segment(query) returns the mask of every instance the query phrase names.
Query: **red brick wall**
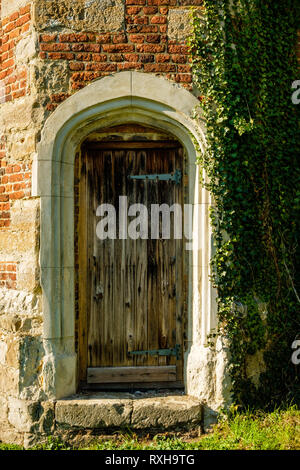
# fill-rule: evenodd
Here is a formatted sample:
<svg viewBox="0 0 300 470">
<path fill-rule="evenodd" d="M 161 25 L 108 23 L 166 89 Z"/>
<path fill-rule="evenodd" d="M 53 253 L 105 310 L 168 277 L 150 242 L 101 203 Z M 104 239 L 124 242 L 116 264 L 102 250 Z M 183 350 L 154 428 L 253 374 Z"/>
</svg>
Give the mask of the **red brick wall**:
<svg viewBox="0 0 300 470">
<path fill-rule="evenodd" d="M 173 40 L 168 40 L 167 31 L 168 12 L 169 6 L 190 5 L 201 5 L 202 0 L 126 0 L 125 11 L 125 29 L 123 33 L 102 34 L 83 32 L 79 34 L 40 34 L 40 58 L 48 60 L 68 60 L 71 76 L 70 88 L 72 92 L 82 88 L 91 81 L 112 73 L 127 70 L 135 70 L 163 75 L 187 88 L 191 89 L 192 78 L 187 45 Z M 67 92 L 49 97 L 48 109 L 52 110 L 67 97 Z"/>
<path fill-rule="evenodd" d="M 28 91 L 27 71 L 25 67 L 17 67 L 15 61 L 15 48 L 18 42 L 30 29 L 31 17 L 31 6 L 28 5 L 20 9 L 1 21 L 1 37 L 0 60 L 0 103 L 11 101 L 25 95 Z"/>
<path fill-rule="evenodd" d="M 16 99 L 24 96 L 30 92 L 26 67 L 18 66 L 15 61 L 15 49 L 18 42 L 28 33 L 31 23 L 31 4 L 20 9 L 1 21 L 0 34 L 0 103 L 10 102 Z M 6 149 L 6 140 L 4 135 L 0 137 L 0 229 L 6 229 L 10 227 L 11 221 L 11 205 L 14 200 L 23 198 L 31 194 L 31 163 L 8 164 Z M 1 285 L 5 281 L 8 288 L 8 282 L 14 275 L 3 271 L 0 277 Z M 13 285 L 10 281 L 9 284 L 13 289 Z M 7 276 L 7 282 L 3 277 Z"/>
<path fill-rule="evenodd" d="M 17 263 L 13 262 L 0 262 L 0 287 L 4 287 L 12 289 L 16 289 L 17 269 Z"/>
</svg>

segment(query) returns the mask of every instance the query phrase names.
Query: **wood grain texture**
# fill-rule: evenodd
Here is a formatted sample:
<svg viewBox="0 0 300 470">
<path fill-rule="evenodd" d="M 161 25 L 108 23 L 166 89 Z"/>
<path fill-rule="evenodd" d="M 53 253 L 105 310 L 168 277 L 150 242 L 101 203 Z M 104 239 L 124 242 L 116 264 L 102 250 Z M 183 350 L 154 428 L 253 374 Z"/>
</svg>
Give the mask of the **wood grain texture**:
<svg viewBox="0 0 300 470">
<path fill-rule="evenodd" d="M 145 382 L 172 382 L 176 381 L 176 366 L 171 366 L 153 367 L 149 366 L 144 367 L 130 367 L 88 368 L 87 377 L 87 382 L 91 384 L 96 383 L 124 383 L 132 382 L 130 383 Z"/>
<path fill-rule="evenodd" d="M 170 146 L 141 148 L 126 142 L 126 147 L 104 148 L 85 147 L 82 157 L 79 191 L 79 326 L 80 378 L 83 382 L 87 369 L 114 368 L 116 374 L 119 369 L 125 367 L 133 367 L 140 373 L 142 367 L 175 367 L 175 380 L 179 383 L 183 383 L 183 360 L 173 356 L 129 355 L 128 351 L 173 348 L 179 343 L 183 354 L 184 317 L 183 254 L 183 240 L 174 240 L 174 220 L 171 214 L 170 239 L 162 239 L 162 228 L 160 220 L 159 239 L 151 239 L 150 220 L 151 204 L 179 204 L 183 207 L 183 184 L 176 185 L 173 181 L 141 180 L 128 179 L 128 175 L 171 173 L 178 169 L 183 172 L 183 150 L 178 143 L 170 142 Z M 96 226 L 100 219 L 96 214 L 97 207 L 103 203 L 112 204 L 117 210 L 119 206 L 119 196 L 127 195 L 129 205 L 143 203 L 148 209 L 149 230 L 148 239 L 120 239 L 119 226 L 114 240 L 100 240 L 96 235 Z M 166 379 L 153 373 L 151 381 L 158 383 Z M 126 222 L 128 226 L 139 214 L 133 217 L 128 217 Z M 127 382 L 144 382 L 141 377 L 133 381 L 131 377 Z"/>
</svg>

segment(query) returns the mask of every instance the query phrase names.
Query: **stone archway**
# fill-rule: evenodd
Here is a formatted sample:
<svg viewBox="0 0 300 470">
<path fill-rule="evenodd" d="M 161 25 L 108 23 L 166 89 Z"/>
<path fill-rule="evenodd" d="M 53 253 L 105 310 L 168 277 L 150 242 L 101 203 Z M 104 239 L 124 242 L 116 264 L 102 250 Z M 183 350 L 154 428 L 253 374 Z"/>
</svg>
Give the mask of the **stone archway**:
<svg viewBox="0 0 300 470">
<path fill-rule="evenodd" d="M 184 147 L 188 156 L 189 190 L 189 202 L 195 205 L 193 249 L 189 257 L 188 330 L 188 348 L 185 354 L 185 382 L 186 392 L 201 398 L 209 387 L 211 395 L 215 387 L 207 383 L 204 387 L 199 377 L 209 381 L 210 372 L 205 372 L 207 363 L 211 361 L 204 345 L 207 334 L 215 324 L 214 295 L 209 282 L 209 263 L 211 248 L 211 231 L 209 225 L 208 208 L 210 204 L 209 194 L 200 186 L 199 169 L 196 165 L 196 147 L 203 151 L 205 143 L 204 122 L 192 119 L 193 111 L 199 101 L 190 93 L 181 87 L 166 80 L 149 74 L 134 72 L 122 72 L 96 81 L 72 96 L 59 106 L 46 122 L 43 130 L 33 173 L 34 194 L 41 198 L 41 222 L 40 259 L 44 322 L 44 345 L 46 353 L 43 364 L 45 381 L 43 385 L 47 397 L 56 399 L 76 393 L 76 361 L 74 331 L 74 214 L 74 162 L 76 151 L 87 136 L 95 129 L 131 122 L 137 122 L 162 129 L 174 135 Z"/>
</svg>

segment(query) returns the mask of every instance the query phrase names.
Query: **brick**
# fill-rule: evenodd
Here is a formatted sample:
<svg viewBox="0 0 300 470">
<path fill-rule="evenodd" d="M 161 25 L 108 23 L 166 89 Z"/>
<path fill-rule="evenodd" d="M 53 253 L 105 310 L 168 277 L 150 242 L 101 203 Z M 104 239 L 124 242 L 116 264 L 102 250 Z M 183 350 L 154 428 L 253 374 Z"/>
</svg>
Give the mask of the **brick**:
<svg viewBox="0 0 300 470">
<path fill-rule="evenodd" d="M 126 5 L 144 5 L 146 4 L 146 0 L 126 0 Z"/>
<path fill-rule="evenodd" d="M 140 57 L 140 61 L 143 63 L 147 63 L 154 62 L 154 55 L 150 54 L 141 54 Z"/>
<path fill-rule="evenodd" d="M 176 6 L 177 4 L 177 0 L 148 0 L 148 5 L 165 5 Z"/>
<path fill-rule="evenodd" d="M 145 39 L 145 36 L 140 34 L 132 34 L 128 36 L 130 37 L 129 38 L 131 42 L 138 43 L 143 43 Z"/>
<path fill-rule="evenodd" d="M 109 56 L 109 60 L 112 62 L 122 62 L 124 59 L 123 54 L 110 54 Z"/>
<path fill-rule="evenodd" d="M 76 56 L 72 53 L 62 52 L 49 52 L 48 54 L 48 58 L 54 60 L 62 59 L 69 60 L 73 60 L 75 57 Z"/>
<path fill-rule="evenodd" d="M 169 45 L 168 48 L 168 52 L 178 54 L 188 54 L 189 50 L 188 46 L 174 45 Z"/>
<path fill-rule="evenodd" d="M 70 62 L 69 66 L 70 70 L 75 71 L 84 70 L 85 66 L 85 64 L 81 62 Z"/>
<path fill-rule="evenodd" d="M 70 46 L 69 44 L 61 43 L 41 43 L 40 45 L 40 49 L 43 51 L 55 52 L 60 51 L 70 51 Z"/>
<path fill-rule="evenodd" d="M 129 15 L 135 15 L 139 13 L 142 9 L 142 7 L 136 6 L 132 6 L 128 7 L 127 5 L 126 9 L 126 13 Z"/>
<path fill-rule="evenodd" d="M 14 59 L 10 59 L 2 63 L 2 69 L 6 69 L 14 66 Z"/>
<path fill-rule="evenodd" d="M 19 13 L 20 11 L 20 15 L 25 15 L 25 14 L 30 12 L 31 10 L 31 5 L 27 5 L 25 6 L 20 8 Z"/>
<path fill-rule="evenodd" d="M 111 43 L 111 34 L 99 34 L 101 35 L 97 35 L 96 40 L 97 43 L 103 44 L 107 44 Z"/>
<path fill-rule="evenodd" d="M 104 45 L 102 46 L 103 52 L 112 52 L 110 53 L 117 52 L 115 53 L 121 52 L 119 53 L 126 52 L 134 52 L 135 48 L 134 45 L 128 44 L 119 44 L 117 45 Z"/>
<path fill-rule="evenodd" d="M 93 54 L 92 56 L 92 60 L 96 62 L 103 62 L 107 61 L 107 55 L 103 54 Z"/>
<path fill-rule="evenodd" d="M 16 99 L 22 97 L 26 95 L 26 90 L 22 89 L 22 90 L 14 92 L 12 95 L 13 99 Z"/>
<path fill-rule="evenodd" d="M 40 39 L 39 37 L 40 42 L 52 42 L 56 41 L 57 37 L 57 36 L 56 32 L 55 34 L 44 34 L 40 35 Z"/>
<path fill-rule="evenodd" d="M 8 33 L 14 29 L 15 29 L 16 25 L 15 22 L 10 22 L 12 23 L 8 23 L 6 27 L 4 28 L 4 32 L 7 33 Z"/>
<path fill-rule="evenodd" d="M 189 65 L 178 65 L 177 67 L 177 71 L 180 73 L 191 73 L 191 66 Z"/>
<path fill-rule="evenodd" d="M 82 52 L 84 53 L 77 53 L 76 58 L 79 61 L 88 61 L 92 60 L 92 54 L 90 53 L 86 53 Z"/>
<path fill-rule="evenodd" d="M 137 54 L 132 54 L 128 53 L 130 54 L 123 54 L 124 60 L 128 62 L 138 62 L 139 60 L 139 55 Z"/>
<path fill-rule="evenodd" d="M 163 63 L 159 64 L 145 64 L 144 69 L 147 72 L 176 72 L 176 66 L 173 64 L 166 64 Z"/>
<path fill-rule="evenodd" d="M 125 43 L 127 42 L 127 38 L 125 34 L 121 33 L 123 34 L 114 35 L 112 39 L 112 42 L 115 43 Z"/>
<path fill-rule="evenodd" d="M 86 66 L 86 70 L 89 71 L 108 71 L 110 72 L 118 70 L 116 64 L 108 63 L 96 63 L 94 64 L 87 64 Z"/>
<path fill-rule="evenodd" d="M 166 24 L 167 22 L 167 18 L 164 16 L 153 16 L 151 19 L 151 23 L 154 24 Z"/>
<path fill-rule="evenodd" d="M 22 29 L 18 28 L 16 29 L 15 29 L 9 33 L 9 40 L 15 39 L 19 37 L 21 34 L 21 30 Z"/>
<path fill-rule="evenodd" d="M 14 174 L 10 176 L 9 175 L 9 180 L 10 184 L 11 182 L 15 182 L 22 181 L 23 179 L 23 175 L 21 174 Z"/>
<path fill-rule="evenodd" d="M 187 56 L 185 55 L 172 55 L 172 60 L 174 63 L 178 63 L 183 64 L 187 62 Z"/>
<path fill-rule="evenodd" d="M 158 31 L 158 26 L 156 25 L 129 25 L 127 28 L 128 33 L 157 33 Z"/>
<path fill-rule="evenodd" d="M 26 23 L 28 24 L 23 25 L 21 29 L 21 32 L 22 34 L 28 32 L 30 28 L 30 23 Z"/>
<path fill-rule="evenodd" d="M 125 62 L 118 64 L 118 69 L 119 71 L 134 70 L 138 70 L 143 68 L 143 64 L 139 63 L 131 62 Z"/>
<path fill-rule="evenodd" d="M 14 193 L 13 192 L 10 196 L 10 199 L 14 200 L 21 199 L 25 197 L 25 195 L 24 191 L 19 191 Z"/>
<path fill-rule="evenodd" d="M 189 74 L 176 74 L 174 78 L 175 80 L 175 81 L 187 83 L 192 83 L 192 76 Z"/>
<path fill-rule="evenodd" d="M 143 10 L 144 14 L 151 15 L 156 14 L 158 11 L 158 7 L 156 6 L 152 6 L 150 7 L 144 7 Z"/>
<path fill-rule="evenodd" d="M 161 39 L 161 36 L 158 34 L 148 34 L 146 37 L 146 41 L 150 43 L 159 43 Z"/>
<path fill-rule="evenodd" d="M 15 165 L 12 167 L 12 171 L 15 173 L 17 173 L 21 171 L 22 169 L 20 165 Z"/>
<path fill-rule="evenodd" d="M 26 23 L 30 21 L 31 17 L 30 13 L 28 13 L 18 19 L 17 21 L 16 19 L 15 26 L 17 27 L 21 26 Z"/>
<path fill-rule="evenodd" d="M 135 24 L 146 25 L 149 23 L 149 18 L 146 16 L 135 16 L 133 19 L 133 23 Z"/>
<path fill-rule="evenodd" d="M 170 57 L 172 57 L 168 54 L 158 54 L 156 57 L 157 62 L 161 63 L 164 62 L 168 62 L 170 61 Z"/>
</svg>

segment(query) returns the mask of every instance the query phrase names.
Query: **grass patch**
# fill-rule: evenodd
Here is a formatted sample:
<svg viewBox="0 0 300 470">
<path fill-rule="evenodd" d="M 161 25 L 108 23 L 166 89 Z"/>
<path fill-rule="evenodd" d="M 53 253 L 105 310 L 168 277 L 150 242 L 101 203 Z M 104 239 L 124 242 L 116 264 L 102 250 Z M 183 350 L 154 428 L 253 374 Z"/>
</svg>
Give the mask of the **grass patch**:
<svg viewBox="0 0 300 470">
<path fill-rule="evenodd" d="M 254 412 L 249 411 L 241 413 L 234 409 L 228 414 L 221 415 L 218 423 L 213 428 L 211 432 L 200 437 L 194 438 L 187 435 L 182 436 L 158 435 L 153 438 L 138 437 L 137 435 L 116 435 L 114 439 L 95 439 L 94 443 L 79 449 L 70 446 L 50 436 L 47 443 L 33 449 L 38 450 L 162 450 L 300 450 L 300 411 L 295 405 L 285 410 L 276 410 L 270 413 L 258 411 Z M 0 450 L 21 450 L 20 446 L 0 444 Z"/>
</svg>

